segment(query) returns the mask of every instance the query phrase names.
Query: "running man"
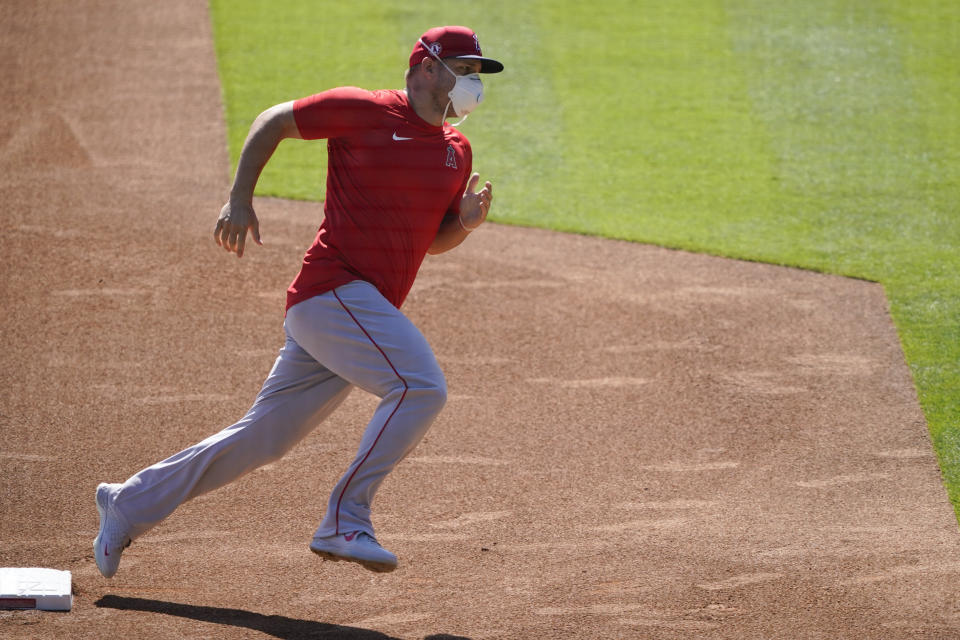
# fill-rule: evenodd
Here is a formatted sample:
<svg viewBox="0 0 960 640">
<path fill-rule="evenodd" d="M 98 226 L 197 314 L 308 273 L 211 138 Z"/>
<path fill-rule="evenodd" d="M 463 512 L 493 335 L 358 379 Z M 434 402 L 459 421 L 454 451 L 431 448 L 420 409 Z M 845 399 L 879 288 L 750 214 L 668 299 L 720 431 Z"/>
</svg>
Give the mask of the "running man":
<svg viewBox="0 0 960 640">
<path fill-rule="evenodd" d="M 426 254 L 440 254 L 456 247 L 486 219 L 493 195 L 490 181 L 478 192 L 479 174 L 472 172 L 472 152 L 467 138 L 445 120 L 449 117 L 465 118 L 482 101 L 483 87 L 479 74 L 501 72 L 504 65 L 483 55 L 475 32 L 461 25 L 428 29 L 412 48 L 404 90 L 369 91 L 345 86 L 266 109 L 251 125 L 228 201 L 222 208 L 213 236 L 218 245 L 242 258 L 248 231 L 256 244 L 262 244 L 252 196 L 262 170 L 283 138 L 328 139 L 328 171 L 323 223 L 288 291 L 285 323 L 286 342 L 252 407 L 239 422 L 119 483 L 98 485 L 95 496 L 101 524 L 94 545 L 96 565 L 106 578 L 115 575 L 124 549 L 188 500 L 230 483 L 256 468 L 280 458 L 337 408 L 354 386 L 375 394 L 381 401 L 364 432 L 356 456 L 334 488 L 309 548 L 325 559 L 352 561 L 378 573 L 396 569 L 398 558 L 377 543 L 371 519 L 371 503 L 384 478 L 419 442 L 447 400 L 445 378 L 426 339 L 400 310 Z"/>
</svg>

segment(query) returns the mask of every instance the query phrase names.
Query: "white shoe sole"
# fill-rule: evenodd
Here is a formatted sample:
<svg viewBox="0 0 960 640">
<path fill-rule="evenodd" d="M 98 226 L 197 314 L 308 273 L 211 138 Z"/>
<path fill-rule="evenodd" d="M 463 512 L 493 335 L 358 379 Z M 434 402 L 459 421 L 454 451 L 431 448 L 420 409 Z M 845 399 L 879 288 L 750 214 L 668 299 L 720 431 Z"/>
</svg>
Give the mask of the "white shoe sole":
<svg viewBox="0 0 960 640">
<path fill-rule="evenodd" d="M 317 549 L 311 545 L 310 550 L 317 555 L 325 560 L 336 562 L 344 561 L 358 564 L 371 571 L 379 573 L 386 573 L 394 571 L 398 566 L 395 564 L 375 561 L 348 556 L 337 555 L 331 552 Z"/>
</svg>

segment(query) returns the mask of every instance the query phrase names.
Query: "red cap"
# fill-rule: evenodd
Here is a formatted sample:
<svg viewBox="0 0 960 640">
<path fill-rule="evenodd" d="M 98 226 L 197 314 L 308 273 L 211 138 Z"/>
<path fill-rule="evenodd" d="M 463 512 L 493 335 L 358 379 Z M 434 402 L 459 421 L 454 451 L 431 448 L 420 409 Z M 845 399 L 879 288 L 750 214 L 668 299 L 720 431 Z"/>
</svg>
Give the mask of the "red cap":
<svg viewBox="0 0 960 640">
<path fill-rule="evenodd" d="M 445 26 L 433 28 L 424 33 L 414 47 L 409 60 L 409 66 L 412 67 L 422 62 L 423 59 L 431 56 L 430 50 L 438 58 L 444 58 L 453 57 L 463 59 L 475 59 L 481 62 L 481 73 L 497 73 L 503 70 L 503 64 L 495 60 L 483 57 L 479 42 L 474 31 L 464 26 Z M 430 48 L 429 52 L 425 47 L 424 43 Z"/>
</svg>

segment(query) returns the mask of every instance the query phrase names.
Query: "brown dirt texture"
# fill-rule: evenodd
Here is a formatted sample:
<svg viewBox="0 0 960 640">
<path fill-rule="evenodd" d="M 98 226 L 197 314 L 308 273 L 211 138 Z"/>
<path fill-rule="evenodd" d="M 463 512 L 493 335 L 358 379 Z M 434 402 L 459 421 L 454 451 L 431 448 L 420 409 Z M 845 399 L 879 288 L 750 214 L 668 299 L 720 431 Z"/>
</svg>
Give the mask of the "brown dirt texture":
<svg viewBox="0 0 960 640">
<path fill-rule="evenodd" d="M 319 204 L 258 199 L 264 242 L 239 261 L 214 245 L 211 232 L 230 183 L 223 114 L 207 9 L 203 2 L 15 0 L 0 5 L 2 257 L 3 339 L 0 398 L 0 567 L 41 566 L 72 571 L 76 599 L 71 613 L 0 612 L 0 636 L 7 638 L 784 638 L 960 638 L 960 538 L 881 285 L 594 238 L 488 224 L 450 254 L 429 258 L 404 309 L 432 343 L 447 375 L 450 401 L 424 442 L 385 482 L 373 510 L 380 541 L 400 556 L 400 569 L 386 576 L 318 559 L 307 547 L 334 482 L 349 462 L 376 401 L 356 390 L 339 411 L 284 458 L 185 506 L 127 550 L 116 578 L 106 581 L 97 573 L 90 546 L 98 528 L 93 489 L 102 481 L 116 482 L 232 423 L 247 410 L 282 343 L 283 296 L 320 221 Z"/>
</svg>

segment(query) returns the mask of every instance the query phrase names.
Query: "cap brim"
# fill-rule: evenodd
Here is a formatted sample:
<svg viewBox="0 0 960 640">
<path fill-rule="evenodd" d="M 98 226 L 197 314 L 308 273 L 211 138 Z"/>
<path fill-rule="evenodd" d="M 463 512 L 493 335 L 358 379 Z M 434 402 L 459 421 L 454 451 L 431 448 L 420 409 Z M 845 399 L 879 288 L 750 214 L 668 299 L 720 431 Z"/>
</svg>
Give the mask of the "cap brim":
<svg viewBox="0 0 960 640">
<path fill-rule="evenodd" d="M 466 59 L 479 60 L 481 63 L 481 68 L 480 73 L 498 73 L 504 70 L 504 65 L 500 62 L 496 60 L 475 55 L 460 55 L 452 57 L 460 59 Z"/>
</svg>

